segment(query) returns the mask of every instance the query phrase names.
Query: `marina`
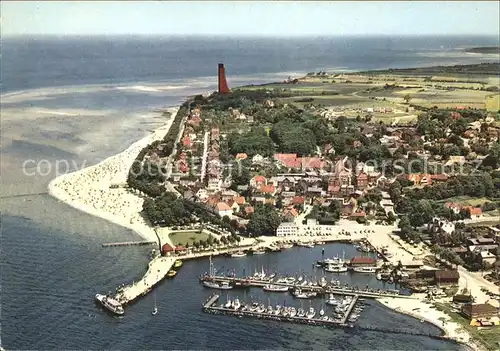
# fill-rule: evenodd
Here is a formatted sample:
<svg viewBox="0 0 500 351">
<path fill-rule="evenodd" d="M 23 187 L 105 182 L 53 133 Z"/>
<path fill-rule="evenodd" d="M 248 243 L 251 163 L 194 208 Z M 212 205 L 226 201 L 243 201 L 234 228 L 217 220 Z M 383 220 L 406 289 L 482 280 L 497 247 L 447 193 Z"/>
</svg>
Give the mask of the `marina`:
<svg viewBox="0 0 500 351">
<path fill-rule="evenodd" d="M 315 295 L 311 295 L 305 298 L 320 296 L 327 294 L 346 295 L 357 295 L 361 297 L 371 298 L 386 297 L 391 297 L 412 298 L 411 296 L 400 294 L 399 290 L 391 290 L 373 289 L 369 288 L 361 289 L 354 287 L 340 285 L 336 282 L 332 281 L 321 287 L 318 283 L 314 284 L 301 285 L 290 280 L 278 279 L 276 281 L 268 279 L 257 279 L 253 277 L 244 278 L 232 277 L 204 275 L 199 278 L 200 282 L 210 282 L 220 284 L 224 283 L 231 286 L 241 288 L 260 287 L 267 291 L 277 291 L 282 292 L 283 290 L 275 288 L 269 289 L 270 283 L 275 287 L 284 287 L 290 290 L 310 293 L 315 293 Z M 303 298 L 304 294 L 295 297 Z"/>
<path fill-rule="evenodd" d="M 313 325 L 341 327 L 353 327 L 352 323 L 356 321 L 357 317 L 354 320 L 349 318 L 358 300 L 358 296 L 356 295 L 349 299 L 349 304 L 342 315 L 336 314 L 332 317 L 325 314 L 323 307 L 318 314 L 312 306 L 307 311 L 302 308 L 296 308 L 292 306 L 285 306 L 277 305 L 274 307 L 270 305 L 266 306 L 259 302 L 241 303 L 237 298 L 233 301 L 229 300 L 224 304 L 217 306 L 220 295 L 214 293 L 203 305 L 203 311 L 207 313 L 230 315 L 240 317 L 249 317 L 294 323 Z"/>
</svg>

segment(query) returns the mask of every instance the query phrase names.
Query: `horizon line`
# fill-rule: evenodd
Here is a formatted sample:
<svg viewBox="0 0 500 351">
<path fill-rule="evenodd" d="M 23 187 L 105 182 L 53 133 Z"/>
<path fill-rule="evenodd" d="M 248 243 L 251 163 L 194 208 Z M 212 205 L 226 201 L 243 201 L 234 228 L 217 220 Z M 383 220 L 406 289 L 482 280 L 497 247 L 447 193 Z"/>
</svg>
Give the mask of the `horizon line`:
<svg viewBox="0 0 500 351">
<path fill-rule="evenodd" d="M 200 34 L 164 33 L 91 33 L 73 34 L 39 33 L 24 33 L 20 34 L 3 34 L 1 38 L 5 39 L 9 38 L 44 37 L 60 38 L 67 37 L 160 37 L 164 38 L 171 37 L 205 37 L 253 38 L 309 38 L 313 37 L 318 38 L 358 38 L 362 37 L 366 38 L 381 37 L 433 37 L 437 36 L 446 37 L 460 37 L 465 35 L 469 37 L 499 37 L 498 33 L 493 34 L 479 33 L 470 34 L 466 33 L 450 33 L 446 34 L 440 33 L 418 34 L 409 34 L 405 33 L 401 34 L 374 33 L 364 34 L 316 34 L 312 33 L 308 34 L 294 34 L 290 35 L 274 34 L 225 34 L 217 33 L 215 34 L 207 33 Z"/>
</svg>

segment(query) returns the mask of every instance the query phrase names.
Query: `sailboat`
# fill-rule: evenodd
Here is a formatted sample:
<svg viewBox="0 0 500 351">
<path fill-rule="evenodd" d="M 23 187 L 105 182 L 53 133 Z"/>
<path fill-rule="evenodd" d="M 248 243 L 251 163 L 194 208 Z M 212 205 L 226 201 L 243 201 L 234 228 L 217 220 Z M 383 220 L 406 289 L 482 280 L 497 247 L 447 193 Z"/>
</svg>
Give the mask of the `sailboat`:
<svg viewBox="0 0 500 351">
<path fill-rule="evenodd" d="M 321 311 L 320 309 L 319 314 L 322 318 L 323 317 L 325 313 L 324 306 L 324 300 L 322 300 Z"/>
<path fill-rule="evenodd" d="M 154 293 L 154 308 L 152 312 L 152 315 L 156 315 L 158 311 L 158 309 L 156 303 L 156 296 Z"/>
</svg>

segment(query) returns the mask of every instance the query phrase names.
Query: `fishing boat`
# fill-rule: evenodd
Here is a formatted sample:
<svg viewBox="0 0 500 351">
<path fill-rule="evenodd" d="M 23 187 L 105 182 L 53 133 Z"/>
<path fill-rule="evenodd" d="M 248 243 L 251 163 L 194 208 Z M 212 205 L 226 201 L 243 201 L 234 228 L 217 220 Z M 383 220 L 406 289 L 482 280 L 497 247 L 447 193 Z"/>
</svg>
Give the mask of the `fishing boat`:
<svg viewBox="0 0 500 351">
<path fill-rule="evenodd" d="M 218 289 L 223 290 L 228 290 L 233 289 L 233 286 L 230 285 L 229 282 L 221 282 L 203 281 L 203 285 L 208 288 Z"/>
<path fill-rule="evenodd" d="M 235 252 L 230 255 L 230 257 L 234 258 L 238 258 L 245 257 L 246 255 L 246 253 L 241 251 L 237 251 L 239 252 Z"/>
<path fill-rule="evenodd" d="M 169 270 L 166 275 L 167 278 L 172 278 L 176 276 L 177 272 L 178 271 L 173 270 Z"/>
<path fill-rule="evenodd" d="M 275 292 L 286 292 L 290 289 L 288 288 L 290 287 L 277 285 L 267 284 L 269 285 L 265 285 L 263 288 L 264 291 Z"/>
<path fill-rule="evenodd" d="M 183 264 L 183 262 L 181 260 L 177 259 L 174 263 L 173 268 L 175 269 L 180 268 Z"/>
<path fill-rule="evenodd" d="M 365 267 L 354 267 L 353 270 L 354 272 L 361 273 L 376 273 L 376 271 L 377 267 L 369 267 L 363 266 Z"/>
<path fill-rule="evenodd" d="M 326 266 L 325 271 L 331 273 L 340 273 L 347 272 L 348 270 L 348 269 L 345 265 L 341 264 L 328 264 L 330 265 Z"/>
</svg>

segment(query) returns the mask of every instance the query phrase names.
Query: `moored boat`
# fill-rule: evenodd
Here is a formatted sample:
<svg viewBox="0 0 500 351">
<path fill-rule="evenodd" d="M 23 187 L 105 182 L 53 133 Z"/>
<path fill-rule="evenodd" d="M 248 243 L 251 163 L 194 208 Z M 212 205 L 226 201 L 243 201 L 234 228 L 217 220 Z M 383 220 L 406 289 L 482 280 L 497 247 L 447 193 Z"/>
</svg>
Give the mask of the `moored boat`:
<svg viewBox="0 0 500 351">
<path fill-rule="evenodd" d="M 377 267 L 370 267 L 364 266 L 362 267 L 354 267 L 353 270 L 354 272 L 361 273 L 376 273 L 376 271 Z"/>
<path fill-rule="evenodd" d="M 178 271 L 173 270 L 169 270 L 166 275 L 167 278 L 172 278 L 176 276 L 177 272 Z"/>
<path fill-rule="evenodd" d="M 101 305 L 111 312 L 117 315 L 122 315 L 124 314 L 124 310 L 122 304 L 113 298 L 109 296 L 100 294 L 96 294 L 95 297 L 96 300 L 101 303 Z"/>
<path fill-rule="evenodd" d="M 174 263 L 173 268 L 176 269 L 180 268 L 183 264 L 183 262 L 181 260 L 177 259 Z"/>
<path fill-rule="evenodd" d="M 218 289 L 222 290 L 226 290 L 233 289 L 233 285 L 232 287 L 228 282 L 221 282 L 203 281 L 203 285 L 208 288 Z"/>
<path fill-rule="evenodd" d="M 290 289 L 288 288 L 290 287 L 277 285 L 267 284 L 269 285 L 265 285 L 263 288 L 264 291 L 275 292 L 286 292 Z"/>
<path fill-rule="evenodd" d="M 247 254 L 246 253 L 242 251 L 237 251 L 239 252 L 235 252 L 230 255 L 232 258 L 236 258 L 245 257 Z"/>
</svg>

